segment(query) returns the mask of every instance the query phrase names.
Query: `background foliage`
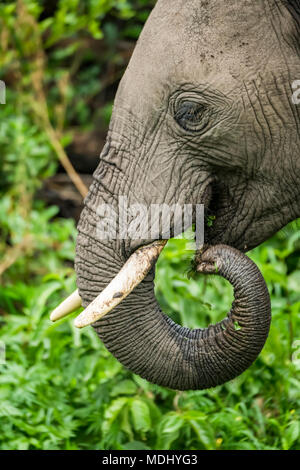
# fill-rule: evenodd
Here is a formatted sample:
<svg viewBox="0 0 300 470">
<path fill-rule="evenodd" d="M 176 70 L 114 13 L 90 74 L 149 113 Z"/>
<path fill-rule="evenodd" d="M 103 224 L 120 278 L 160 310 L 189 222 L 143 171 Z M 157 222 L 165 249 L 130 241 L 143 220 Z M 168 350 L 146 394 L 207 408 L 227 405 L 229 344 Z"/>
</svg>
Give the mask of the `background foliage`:
<svg viewBox="0 0 300 470">
<path fill-rule="evenodd" d="M 6 345 L 6 361 L 0 362 L 0 449 L 300 449 L 299 405 L 300 397 L 299 365 L 300 315 L 299 225 L 293 224 L 250 254 L 262 270 L 271 294 L 273 318 L 270 336 L 262 353 L 253 366 L 236 380 L 208 391 L 176 392 L 152 385 L 124 369 L 103 347 L 90 327 L 78 332 L 70 320 L 51 325 L 48 314 L 75 286 L 73 264 L 76 229 L 73 219 L 62 219 L 57 208 L 39 200 L 36 193 L 46 178 L 55 174 L 61 165 L 66 168 L 80 191 L 84 192 L 68 164 L 66 149 L 78 131 L 86 132 L 95 127 L 105 130 L 109 121 L 114 93 L 136 40 L 154 2 L 147 0 L 67 0 L 55 1 L 19 0 L 0 2 L 0 77 L 7 85 L 7 105 L 0 105 L 0 163 L 1 167 L 0 198 L 0 345 Z M 231 287 L 219 279 L 187 279 L 190 257 L 185 248 L 185 240 L 171 240 L 159 261 L 156 278 L 157 295 L 162 306 L 177 321 L 191 327 L 205 326 L 223 317 L 231 302 Z"/>
</svg>

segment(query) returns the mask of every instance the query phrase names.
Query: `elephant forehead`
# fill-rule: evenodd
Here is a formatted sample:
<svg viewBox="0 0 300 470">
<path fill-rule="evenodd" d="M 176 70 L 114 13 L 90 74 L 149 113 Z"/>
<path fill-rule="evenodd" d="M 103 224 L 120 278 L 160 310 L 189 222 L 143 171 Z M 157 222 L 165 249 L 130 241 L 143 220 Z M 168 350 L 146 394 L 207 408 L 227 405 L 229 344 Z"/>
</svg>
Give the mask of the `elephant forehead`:
<svg viewBox="0 0 300 470">
<path fill-rule="evenodd" d="M 274 1 L 230 0 L 223 2 L 218 1 L 172 0 L 159 0 L 142 32 L 117 96 L 121 100 L 125 95 L 127 105 L 131 100 L 137 108 L 140 104 L 141 112 L 150 99 L 152 105 L 158 107 L 175 87 L 183 83 L 206 83 L 226 95 L 239 95 L 243 82 L 255 80 L 259 72 L 280 74 L 280 70 L 286 70 L 286 57 L 282 50 L 286 45 L 280 43 L 279 33 L 281 24 L 293 23 L 287 10 L 283 8 L 281 17 L 274 13 Z"/>
</svg>

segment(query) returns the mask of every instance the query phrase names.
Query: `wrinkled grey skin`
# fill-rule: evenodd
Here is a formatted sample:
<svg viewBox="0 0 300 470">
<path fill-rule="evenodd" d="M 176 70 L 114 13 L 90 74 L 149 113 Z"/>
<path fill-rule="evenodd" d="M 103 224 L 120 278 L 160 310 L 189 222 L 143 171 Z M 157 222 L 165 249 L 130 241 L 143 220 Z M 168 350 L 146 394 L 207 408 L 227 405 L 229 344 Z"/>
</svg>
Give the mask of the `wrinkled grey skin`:
<svg viewBox="0 0 300 470">
<path fill-rule="evenodd" d="M 118 272 L 133 251 L 150 240 L 99 240 L 95 229 L 99 219 L 96 213 L 97 207 L 104 202 L 118 207 L 118 195 L 126 195 L 129 203 L 205 204 L 208 213 L 216 215 L 216 221 L 206 233 L 206 242 L 211 245 L 219 243 L 228 245 L 244 252 L 260 244 L 289 222 L 300 217 L 300 139 L 299 106 L 293 105 L 291 84 L 300 77 L 299 44 L 300 4 L 298 0 L 287 2 L 276 0 L 159 0 L 145 26 L 118 90 L 109 132 L 79 224 L 76 263 L 79 290 L 85 306 L 90 303 Z M 120 306 L 96 324 L 95 328 L 107 347 L 125 366 L 152 381 L 177 389 L 204 388 L 217 384 L 241 372 L 238 362 L 230 377 L 221 373 L 230 352 L 219 357 L 219 370 L 206 370 L 205 377 L 198 381 L 194 375 L 190 351 L 185 361 L 178 361 L 183 349 L 178 349 L 179 327 L 169 320 L 161 325 L 157 315 L 157 304 L 153 292 L 153 271 Z M 199 104 L 192 122 L 184 111 L 187 101 Z M 207 354 L 215 355 L 216 344 L 210 344 Z M 243 345 L 236 343 L 231 348 L 239 348 L 242 358 L 244 353 Z M 241 268 L 240 276 L 245 280 L 245 274 Z M 247 292 L 249 299 L 256 293 Z"/>
</svg>

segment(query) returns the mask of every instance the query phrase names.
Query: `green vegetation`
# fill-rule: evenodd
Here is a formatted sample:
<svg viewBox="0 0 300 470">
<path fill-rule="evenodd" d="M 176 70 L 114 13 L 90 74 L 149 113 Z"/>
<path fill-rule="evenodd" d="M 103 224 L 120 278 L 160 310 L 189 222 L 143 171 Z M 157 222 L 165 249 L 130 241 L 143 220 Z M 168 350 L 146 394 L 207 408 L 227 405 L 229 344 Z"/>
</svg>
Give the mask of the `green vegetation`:
<svg viewBox="0 0 300 470">
<path fill-rule="evenodd" d="M 0 449 L 300 449 L 300 314 L 300 227 L 294 223 L 260 247 L 252 251 L 251 256 L 261 269 L 271 293 L 273 319 L 269 338 L 263 351 L 253 366 L 236 380 L 208 391 L 175 392 L 150 384 L 126 370 L 108 353 L 91 328 L 78 331 L 69 319 L 52 325 L 48 314 L 76 286 L 73 265 L 76 232 L 74 220 L 60 218 L 56 207 L 49 207 L 35 196 L 43 180 L 57 172 L 59 158 L 64 164 L 65 148 L 79 129 L 88 130 L 97 124 L 105 128 L 110 115 L 112 95 L 106 89 L 107 61 L 115 66 L 110 82 L 115 85 L 126 64 L 117 47 L 118 42 L 136 39 L 153 3 L 147 0 L 85 1 L 42 2 L 36 0 L 4 1 L 0 6 L 0 78 L 7 83 L 7 105 L 0 105 L 0 276 Z M 232 299 L 231 287 L 219 277 L 199 278 L 189 276 L 191 255 L 184 240 L 170 240 L 159 261 L 156 279 L 156 292 L 162 308 L 178 322 L 190 327 L 203 327 L 224 317 Z M 83 45 L 90 38 L 103 48 L 101 54 Z M 108 93 L 101 108 L 92 107 L 95 99 L 103 93 Z M 6 362 L 1 351 L 1 346 L 6 345 Z M 46 9 L 46 3 L 57 7 Z"/>
</svg>

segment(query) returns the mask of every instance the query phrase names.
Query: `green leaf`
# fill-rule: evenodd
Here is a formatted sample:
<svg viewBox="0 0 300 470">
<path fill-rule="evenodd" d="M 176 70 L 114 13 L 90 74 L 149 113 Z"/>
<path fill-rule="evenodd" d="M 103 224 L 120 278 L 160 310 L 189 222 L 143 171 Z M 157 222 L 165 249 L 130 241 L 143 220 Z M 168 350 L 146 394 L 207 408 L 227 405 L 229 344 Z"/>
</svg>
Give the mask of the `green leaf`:
<svg viewBox="0 0 300 470">
<path fill-rule="evenodd" d="M 137 390 L 137 386 L 136 385 L 133 381 L 129 380 L 125 380 L 120 382 L 114 386 L 111 392 L 112 397 L 120 395 L 130 395 L 135 394 Z"/>
<path fill-rule="evenodd" d="M 191 420 L 189 421 L 191 426 L 193 430 L 196 434 L 198 439 L 204 446 L 207 450 L 210 450 L 215 449 L 215 443 L 214 434 L 210 425 L 206 422 L 205 418 L 200 418 L 202 419 L 195 420 Z"/>
<path fill-rule="evenodd" d="M 163 417 L 158 426 L 157 433 L 158 438 L 157 439 L 156 447 L 154 447 L 158 450 L 170 450 L 172 443 L 178 439 L 180 431 L 184 425 L 184 421 L 181 416 L 176 413 L 170 413 Z"/>
<path fill-rule="evenodd" d="M 126 450 L 151 450 L 151 448 L 149 447 L 144 443 L 140 441 L 133 441 L 123 444 L 123 449 Z"/>
<path fill-rule="evenodd" d="M 111 403 L 106 410 L 104 415 L 104 419 L 102 427 L 102 431 L 104 434 L 109 432 L 112 425 L 118 417 L 125 406 L 126 406 L 128 402 L 128 398 L 118 398 L 111 402 Z"/>
<path fill-rule="evenodd" d="M 138 398 L 134 398 L 131 402 L 131 413 L 133 422 L 133 426 L 136 431 L 144 433 L 149 431 L 151 428 L 151 422 L 150 411 L 148 405 L 142 400 Z"/>
<path fill-rule="evenodd" d="M 8 401 L 2 401 L 0 404 L 0 417 L 8 416 L 21 416 L 22 414 L 21 410 L 18 409 L 14 406 Z"/>
<path fill-rule="evenodd" d="M 289 450 L 298 439 L 300 434 L 300 425 L 299 421 L 292 421 L 285 430 L 282 439 L 283 446 L 284 450 Z"/>
</svg>

